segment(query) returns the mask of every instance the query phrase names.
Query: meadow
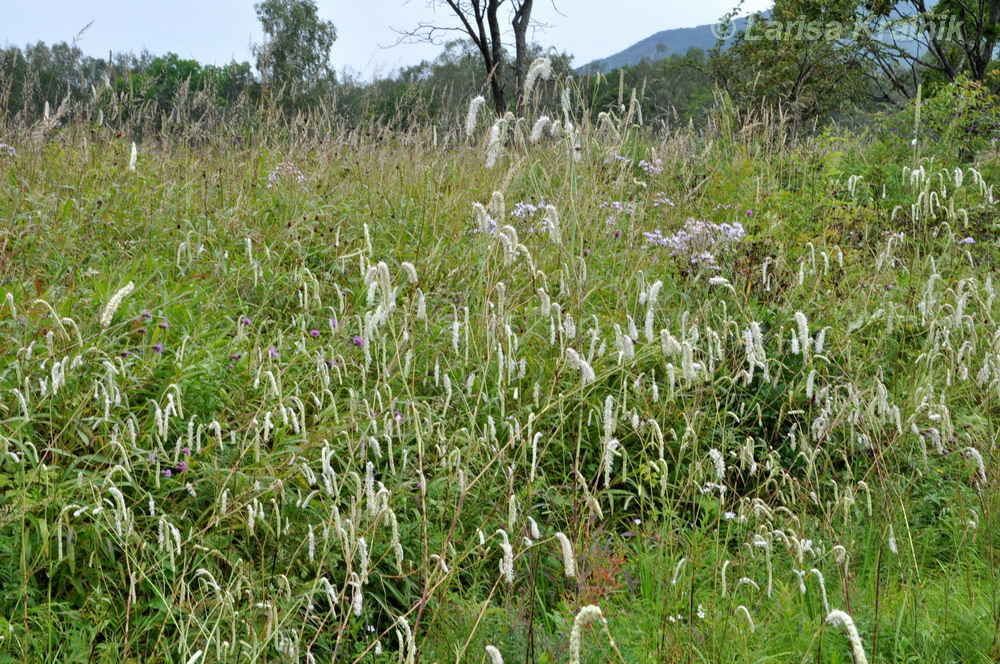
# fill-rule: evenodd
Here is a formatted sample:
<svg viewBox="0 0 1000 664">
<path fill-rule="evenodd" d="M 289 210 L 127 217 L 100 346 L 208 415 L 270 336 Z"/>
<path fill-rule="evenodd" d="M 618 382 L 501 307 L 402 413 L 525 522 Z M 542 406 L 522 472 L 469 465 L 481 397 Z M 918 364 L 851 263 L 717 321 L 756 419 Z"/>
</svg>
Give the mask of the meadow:
<svg viewBox="0 0 1000 664">
<path fill-rule="evenodd" d="M 773 113 L 740 113 L 721 99 L 703 126 L 650 128 L 634 104 L 591 122 L 570 87 L 558 122 L 515 118 L 493 122 L 479 103 L 449 126 L 352 128 L 314 121 L 264 125 L 244 131 L 134 136 L 94 118 L 0 134 L 0 541 L 0 662 L 630 662 L 992 662 L 1000 658 L 999 450 L 1000 384 L 998 157 L 988 152 L 966 162 L 931 142 L 912 107 L 900 121 L 917 139 L 883 128 L 798 132 Z"/>
</svg>

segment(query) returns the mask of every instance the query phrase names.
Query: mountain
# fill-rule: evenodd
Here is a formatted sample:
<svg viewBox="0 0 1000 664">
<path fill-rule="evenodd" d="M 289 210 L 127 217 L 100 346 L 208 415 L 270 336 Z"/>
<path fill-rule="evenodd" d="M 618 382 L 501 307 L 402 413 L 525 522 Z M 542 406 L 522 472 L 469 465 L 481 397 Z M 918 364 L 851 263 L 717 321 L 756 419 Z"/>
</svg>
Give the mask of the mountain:
<svg viewBox="0 0 1000 664">
<path fill-rule="evenodd" d="M 620 52 L 603 59 L 594 61 L 577 69 L 577 73 L 583 74 L 597 72 L 603 73 L 626 66 L 637 64 L 645 58 L 658 59 L 685 53 L 692 48 L 708 50 L 714 47 L 718 40 L 716 35 L 718 23 L 693 27 L 664 30 L 642 40 Z M 747 17 L 733 20 L 732 29 L 738 33 L 744 31 L 747 24 Z"/>
<path fill-rule="evenodd" d="M 692 48 L 708 50 L 714 47 L 717 42 L 718 23 L 693 27 L 664 30 L 642 40 L 620 52 L 606 58 L 591 62 L 576 69 L 577 74 L 599 72 L 604 73 L 627 66 L 634 65 L 647 58 L 656 60 L 674 55 L 682 55 Z M 927 49 L 920 42 L 900 36 L 897 45 L 914 55 Z M 909 15 L 913 9 L 907 2 L 898 2 L 895 7 L 895 18 Z M 751 16 L 734 20 L 731 28 L 734 34 L 745 31 Z M 928 10 L 932 9 L 940 0 L 925 0 Z M 759 14 L 764 17 L 770 17 L 770 10 Z M 907 26 L 902 26 L 900 30 L 905 30 Z"/>
</svg>

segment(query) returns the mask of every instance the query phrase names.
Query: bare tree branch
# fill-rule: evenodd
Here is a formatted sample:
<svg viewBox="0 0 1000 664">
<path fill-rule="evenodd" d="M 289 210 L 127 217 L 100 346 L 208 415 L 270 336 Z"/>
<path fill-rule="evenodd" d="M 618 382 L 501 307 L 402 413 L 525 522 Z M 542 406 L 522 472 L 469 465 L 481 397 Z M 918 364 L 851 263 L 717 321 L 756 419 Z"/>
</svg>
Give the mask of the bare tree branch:
<svg viewBox="0 0 1000 664">
<path fill-rule="evenodd" d="M 439 43 L 446 33 L 461 33 L 468 37 L 477 49 L 485 69 L 495 111 L 499 115 L 505 113 L 508 105 L 503 77 L 505 61 L 504 39 L 506 35 L 513 34 L 515 56 L 513 64 L 516 100 L 519 105 L 523 98 L 529 45 L 527 39 L 527 32 L 530 26 L 537 26 L 531 19 L 534 0 L 429 0 L 428 5 L 446 7 L 458 20 L 460 26 L 449 26 L 429 21 L 418 23 L 415 28 L 407 30 L 394 30 L 399 36 L 397 44 L 418 42 Z M 511 30 L 504 30 L 504 21 L 509 21 Z M 509 8 L 507 16 L 500 16 L 503 8 Z"/>
</svg>

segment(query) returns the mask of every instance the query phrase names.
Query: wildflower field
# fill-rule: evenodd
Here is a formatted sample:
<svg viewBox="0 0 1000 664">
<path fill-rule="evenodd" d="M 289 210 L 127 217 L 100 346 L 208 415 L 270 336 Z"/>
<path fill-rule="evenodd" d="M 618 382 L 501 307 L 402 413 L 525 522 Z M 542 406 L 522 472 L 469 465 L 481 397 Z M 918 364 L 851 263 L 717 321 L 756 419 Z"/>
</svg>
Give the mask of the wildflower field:
<svg viewBox="0 0 1000 664">
<path fill-rule="evenodd" d="M 792 136 L 777 117 L 740 117 L 722 103 L 703 128 L 651 129 L 635 114 L 496 121 L 475 103 L 469 116 L 448 127 L 356 130 L 306 123 L 204 136 L 129 136 L 92 121 L 0 137 L 0 564 L 0 662 L 571 662 L 992 662 L 1000 658 L 1000 450 L 1000 349 L 998 161 L 963 162 L 878 129 Z"/>
</svg>

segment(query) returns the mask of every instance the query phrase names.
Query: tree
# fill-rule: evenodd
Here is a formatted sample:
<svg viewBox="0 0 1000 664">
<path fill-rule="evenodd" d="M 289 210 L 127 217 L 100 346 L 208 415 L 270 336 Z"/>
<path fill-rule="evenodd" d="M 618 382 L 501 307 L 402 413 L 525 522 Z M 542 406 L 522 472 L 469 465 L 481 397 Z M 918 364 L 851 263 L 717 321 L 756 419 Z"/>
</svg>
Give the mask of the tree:
<svg viewBox="0 0 1000 664">
<path fill-rule="evenodd" d="M 20 111 L 32 117 L 42 113 L 46 101 L 54 110 L 67 98 L 73 107 L 80 108 L 80 102 L 91 99 L 93 88 L 102 88 L 106 77 L 116 78 L 118 74 L 127 70 L 148 66 L 154 56 L 143 50 L 139 55 L 118 53 L 110 61 L 84 55 L 75 43 L 60 42 L 48 45 L 41 41 L 24 47 L 12 46 L 0 49 L 0 114 L 12 116 Z"/>
<path fill-rule="evenodd" d="M 503 73 L 506 56 L 503 43 L 504 35 L 501 19 L 502 11 L 507 10 L 503 20 L 509 22 L 513 32 L 515 51 L 513 66 L 516 102 L 518 106 L 522 105 L 527 70 L 529 65 L 527 31 L 531 23 L 533 0 L 433 0 L 433 2 L 447 6 L 460 22 L 461 27 L 447 27 L 424 22 L 419 24 L 415 30 L 403 33 L 405 38 L 412 38 L 437 43 L 437 34 L 442 32 L 463 31 L 473 42 L 480 56 L 486 71 L 496 113 L 501 116 L 509 109 Z"/>
<path fill-rule="evenodd" d="M 202 93 L 220 107 L 224 107 L 235 101 L 242 92 L 252 90 L 254 83 L 249 64 L 232 62 L 225 66 L 203 65 L 195 60 L 186 60 L 174 53 L 169 52 L 164 56 L 157 56 L 146 66 L 122 75 L 116 82 L 116 86 L 120 91 L 129 90 L 145 100 L 152 102 L 160 113 L 170 113 L 176 103 L 186 98 L 188 93 Z"/>
<path fill-rule="evenodd" d="M 975 82 L 985 82 L 1000 44 L 1000 0 L 881 0 L 868 0 L 857 7 L 856 21 L 869 27 L 860 32 L 859 42 L 869 60 L 874 63 L 894 92 L 909 97 L 915 94 L 921 74 L 927 73 L 953 83 L 965 74 Z"/>
<path fill-rule="evenodd" d="M 523 103 L 527 69 L 529 64 L 527 56 L 528 46 L 526 36 L 533 6 L 533 0 L 524 0 L 520 3 L 515 2 L 515 8 L 511 22 L 515 40 L 515 61 L 514 68 L 516 84 L 516 95 L 519 108 Z"/>
<path fill-rule="evenodd" d="M 265 35 L 264 44 L 253 47 L 264 87 L 285 91 L 291 100 L 315 87 L 319 81 L 333 78 L 333 73 L 329 66 L 331 48 L 337 36 L 334 23 L 319 19 L 317 6 L 314 0 L 264 0 L 255 4 L 255 9 Z"/>
<path fill-rule="evenodd" d="M 713 102 L 713 82 L 707 71 L 709 64 L 708 55 L 705 51 L 693 47 L 684 54 L 663 55 L 664 48 L 654 58 L 644 58 L 638 63 L 602 74 L 594 73 L 582 79 L 590 90 L 590 106 L 595 117 L 601 111 L 618 111 L 620 91 L 632 89 L 641 90 L 642 113 L 647 124 L 676 122 L 682 124 L 701 116 Z"/>
<path fill-rule="evenodd" d="M 457 108 L 464 109 L 470 91 L 482 88 L 487 77 L 478 49 L 468 38 L 446 42 L 442 51 L 433 59 L 402 68 L 387 78 L 364 81 L 348 79 L 338 82 L 336 112 L 350 122 L 356 122 L 364 118 L 379 118 L 381 126 L 406 127 L 442 120 L 451 121 Z M 560 92 L 539 86 L 531 96 L 532 105 L 551 114 L 560 106 Z M 551 51 L 547 56 L 550 60 L 553 73 L 557 76 L 571 75 L 571 55 Z M 544 50 L 536 44 L 532 43 L 527 46 L 527 60 L 542 56 Z M 504 85 L 512 90 L 515 86 L 514 73 L 509 67 L 503 78 Z"/>
<path fill-rule="evenodd" d="M 828 114 L 865 96 L 865 64 L 850 36 L 855 0 L 777 0 L 769 15 L 757 14 L 748 21 L 746 30 L 735 36 L 729 50 L 716 49 L 712 59 L 712 74 L 718 84 L 742 107 L 754 107 L 763 104 L 781 107 L 794 121 L 805 121 Z"/>
<path fill-rule="evenodd" d="M 145 71 L 135 75 L 149 81 L 145 96 L 154 99 L 161 112 L 167 112 L 170 108 L 174 101 L 179 89 L 184 88 L 191 91 L 196 91 L 202 89 L 204 84 L 202 66 L 198 61 L 181 59 L 177 54 L 168 52 L 165 56 L 156 57 Z"/>
</svg>

